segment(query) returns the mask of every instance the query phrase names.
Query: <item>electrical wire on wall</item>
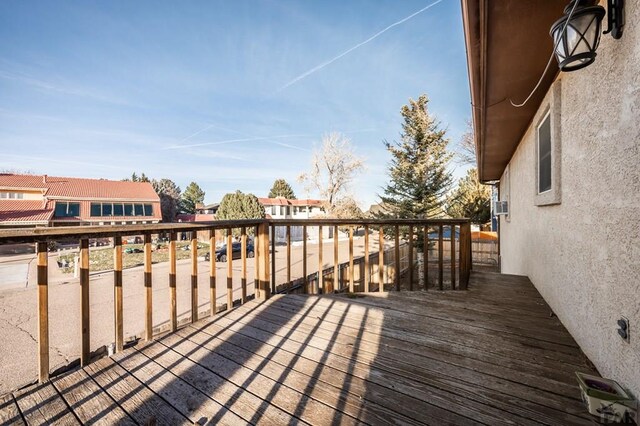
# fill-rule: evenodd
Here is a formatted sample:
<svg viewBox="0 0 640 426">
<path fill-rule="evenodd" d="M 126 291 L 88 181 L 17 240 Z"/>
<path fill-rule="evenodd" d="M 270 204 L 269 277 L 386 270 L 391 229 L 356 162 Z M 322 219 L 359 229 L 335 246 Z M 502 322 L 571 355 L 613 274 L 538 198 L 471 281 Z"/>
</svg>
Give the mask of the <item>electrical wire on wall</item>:
<svg viewBox="0 0 640 426">
<path fill-rule="evenodd" d="M 513 99 L 509 99 L 512 106 L 518 108 L 522 107 L 527 104 L 530 99 L 537 90 L 542 82 L 551 64 L 554 57 L 555 52 L 558 46 L 562 39 L 562 37 L 559 37 L 555 44 L 549 59 L 545 68 L 537 83 L 531 92 L 523 102 L 519 104 L 514 103 Z M 573 14 L 579 2 L 576 0 L 575 1 L 562 30 L 561 34 L 564 34 L 570 21 Z"/>
</svg>

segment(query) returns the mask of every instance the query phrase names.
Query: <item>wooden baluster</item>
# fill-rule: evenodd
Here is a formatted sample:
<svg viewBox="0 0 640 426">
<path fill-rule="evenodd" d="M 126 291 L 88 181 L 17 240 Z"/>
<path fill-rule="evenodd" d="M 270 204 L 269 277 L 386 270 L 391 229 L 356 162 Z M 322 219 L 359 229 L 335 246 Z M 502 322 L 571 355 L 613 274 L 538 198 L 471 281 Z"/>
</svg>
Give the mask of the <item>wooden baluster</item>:
<svg viewBox="0 0 640 426">
<path fill-rule="evenodd" d="M 123 350 L 124 342 L 123 319 L 123 290 L 122 286 L 123 282 L 123 266 L 122 257 L 123 253 L 122 248 L 122 237 L 117 235 L 114 239 L 114 320 L 115 342 L 115 353 L 119 352 Z"/>
<path fill-rule="evenodd" d="M 409 274 L 409 291 L 413 291 L 414 270 L 413 247 L 413 225 L 409 225 L 409 235 L 408 239 L 409 241 L 408 252 L 409 262 L 408 260 Z"/>
<path fill-rule="evenodd" d="M 451 247 L 450 246 L 451 267 L 450 265 L 451 271 L 451 289 L 454 290 L 456 289 L 456 267 L 455 244 L 455 233 L 456 227 L 453 223 L 450 227 L 451 235 L 450 241 Z"/>
<path fill-rule="evenodd" d="M 315 289 L 314 294 L 320 294 L 321 290 L 324 291 L 324 287 L 323 264 L 323 237 L 322 233 L 324 228 L 320 225 L 318 228 L 319 239 L 318 246 L 318 279 L 316 284 L 317 288 Z"/>
<path fill-rule="evenodd" d="M 246 227 L 242 227 L 241 230 L 241 302 L 242 304 L 246 303 L 247 299 L 247 236 Z"/>
<path fill-rule="evenodd" d="M 215 236 L 215 229 L 211 229 L 209 236 L 209 267 L 210 273 L 209 277 L 210 289 L 210 309 L 211 317 L 217 313 L 217 305 L 216 282 L 216 266 L 215 243 L 216 245 Z"/>
<path fill-rule="evenodd" d="M 144 260 L 144 276 L 145 298 L 145 340 L 148 341 L 152 340 L 153 333 L 152 312 L 152 267 L 151 234 L 144 234 L 144 243 L 143 248 L 144 252 L 143 256 Z"/>
<path fill-rule="evenodd" d="M 364 291 L 369 293 L 370 289 L 370 282 L 371 278 L 370 276 L 369 253 L 369 229 L 368 225 L 364 225 L 364 237 L 365 235 L 364 242 Z"/>
<path fill-rule="evenodd" d="M 271 235 L 271 293 L 274 294 L 276 293 L 276 253 L 276 229 L 275 225 L 272 225 L 271 230 L 272 230 Z"/>
<path fill-rule="evenodd" d="M 195 323 L 198 319 L 198 248 L 197 231 L 191 231 L 190 251 L 191 265 L 191 321 Z"/>
<path fill-rule="evenodd" d="M 465 223 L 460 226 L 459 253 L 459 290 L 465 290 L 468 288 L 468 284 L 470 272 L 470 267 L 471 259 L 469 255 L 471 244 L 471 238 L 470 223 Z"/>
<path fill-rule="evenodd" d="M 169 254 L 169 278 L 170 300 L 170 328 L 172 332 L 177 330 L 177 306 L 176 275 L 177 266 L 176 247 L 176 240 L 177 236 L 175 231 L 170 231 Z"/>
<path fill-rule="evenodd" d="M 379 292 L 384 292 L 384 235 L 383 226 L 380 226 L 379 231 L 379 269 L 378 273 L 379 277 Z"/>
<path fill-rule="evenodd" d="M 41 384 L 49 379 L 49 328 L 48 323 L 49 319 L 48 312 L 48 245 L 46 241 L 37 242 L 37 281 L 38 291 L 37 295 L 38 307 L 38 321 L 37 325 L 38 341 L 38 379 Z"/>
<path fill-rule="evenodd" d="M 400 290 L 400 285 L 401 265 L 399 236 L 400 230 L 398 225 L 395 225 L 395 246 L 394 250 L 395 258 L 395 275 L 394 280 L 396 292 Z"/>
<path fill-rule="evenodd" d="M 232 247 L 233 243 L 232 238 L 232 229 L 228 229 L 227 232 L 226 253 L 227 261 L 227 311 L 233 308 L 233 259 Z"/>
<path fill-rule="evenodd" d="M 254 276 L 254 293 L 255 297 L 258 297 L 259 285 L 260 267 L 261 267 L 260 263 L 260 259 L 258 255 L 259 249 L 258 234 L 259 236 L 259 226 L 255 226 L 254 231 L 254 251 L 255 257 L 254 255 L 255 262 L 254 269 L 255 267 Z"/>
<path fill-rule="evenodd" d="M 443 226 L 441 223 L 438 227 L 439 232 L 438 241 L 439 269 L 438 267 L 439 279 L 439 290 L 443 290 L 443 272 L 444 268 L 443 263 Z"/>
<path fill-rule="evenodd" d="M 89 239 L 80 239 L 80 281 L 81 303 L 81 350 L 80 363 L 82 367 L 88 365 L 90 360 L 90 318 L 89 279 Z"/>
<path fill-rule="evenodd" d="M 354 257 L 353 230 L 353 226 L 349 226 L 349 292 L 353 294 L 355 290 L 354 287 Z"/>
<path fill-rule="evenodd" d="M 291 288 L 292 284 L 291 279 L 291 229 L 290 225 L 286 225 L 286 243 L 287 247 L 286 251 L 287 261 L 287 288 Z"/>
<path fill-rule="evenodd" d="M 264 223 L 258 226 L 257 237 L 258 240 L 256 256 L 258 259 L 258 286 L 256 290 L 256 295 L 260 300 L 265 301 L 270 298 L 270 294 L 269 259 L 269 228 L 268 224 Z"/>
<path fill-rule="evenodd" d="M 423 276 L 424 284 L 424 291 L 428 290 L 428 259 L 429 243 L 429 239 L 428 235 L 429 229 L 428 225 L 425 225 L 424 229 L 423 250 L 423 270 L 424 278 Z"/>
<path fill-rule="evenodd" d="M 332 283 L 332 291 L 340 290 L 339 277 L 339 229 L 336 224 L 334 227 L 334 246 L 333 244 L 334 252 L 334 269 Z"/>
<path fill-rule="evenodd" d="M 308 293 L 308 287 L 307 264 L 307 230 L 306 225 L 303 225 L 303 257 L 302 261 L 303 271 L 303 278 L 304 294 Z"/>
</svg>

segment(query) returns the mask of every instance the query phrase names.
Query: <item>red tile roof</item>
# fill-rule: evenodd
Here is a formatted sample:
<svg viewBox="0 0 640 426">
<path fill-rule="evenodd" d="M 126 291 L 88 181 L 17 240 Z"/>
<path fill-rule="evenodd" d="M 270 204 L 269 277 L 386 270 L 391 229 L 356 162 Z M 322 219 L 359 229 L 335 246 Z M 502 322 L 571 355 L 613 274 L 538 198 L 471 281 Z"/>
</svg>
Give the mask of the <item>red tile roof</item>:
<svg viewBox="0 0 640 426">
<path fill-rule="evenodd" d="M 56 197 L 72 199 L 86 198 L 93 199 L 127 199 L 143 201 L 160 201 L 158 196 L 149 182 L 116 181 L 103 179 L 92 179 L 61 177 L 55 177 L 44 175 L 28 175 L 6 174 L 0 173 L 0 188 L 5 189 L 15 188 L 26 189 L 37 189 L 44 190 L 47 197 Z"/>
<path fill-rule="evenodd" d="M 38 200 L 14 200 L 0 199 L 0 223 L 5 222 L 13 223 L 18 222 L 27 222 L 31 223 L 36 222 L 47 223 L 53 214 L 53 210 L 45 208 L 42 201 Z"/>
<path fill-rule="evenodd" d="M 45 175 L 24 175 L 0 173 L 0 191 L 35 191 L 42 194 L 43 200 L 34 201 L 30 200 L 2 199 L 3 204 L 10 207 L 0 208 L 0 222 L 23 222 L 27 224 L 36 221 L 91 221 L 100 222 L 161 221 L 160 199 L 149 182 L 134 182 L 62 177 L 53 177 Z M 106 216 L 95 217 L 91 216 L 91 202 L 115 202 L 149 204 L 153 204 L 153 214 L 148 216 Z M 80 202 L 80 217 L 52 217 L 56 202 L 66 201 Z"/>
</svg>

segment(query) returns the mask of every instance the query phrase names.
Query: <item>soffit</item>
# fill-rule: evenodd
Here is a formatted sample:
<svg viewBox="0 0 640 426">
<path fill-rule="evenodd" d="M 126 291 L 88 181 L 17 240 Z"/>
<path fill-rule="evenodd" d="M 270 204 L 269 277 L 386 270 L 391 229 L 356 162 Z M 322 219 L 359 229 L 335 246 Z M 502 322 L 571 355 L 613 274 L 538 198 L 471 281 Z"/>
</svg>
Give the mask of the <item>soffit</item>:
<svg viewBox="0 0 640 426">
<path fill-rule="evenodd" d="M 518 108 L 512 106 L 510 100 L 520 104 L 533 89 L 541 76 L 552 52 L 553 44 L 549 31 L 553 23 L 562 16 L 567 0 L 462 0 L 462 6 L 472 104 L 473 118 L 479 175 L 482 181 L 499 180 L 542 101 L 545 94 L 558 72 L 557 65 L 554 58 L 540 86 L 525 106 Z"/>
</svg>

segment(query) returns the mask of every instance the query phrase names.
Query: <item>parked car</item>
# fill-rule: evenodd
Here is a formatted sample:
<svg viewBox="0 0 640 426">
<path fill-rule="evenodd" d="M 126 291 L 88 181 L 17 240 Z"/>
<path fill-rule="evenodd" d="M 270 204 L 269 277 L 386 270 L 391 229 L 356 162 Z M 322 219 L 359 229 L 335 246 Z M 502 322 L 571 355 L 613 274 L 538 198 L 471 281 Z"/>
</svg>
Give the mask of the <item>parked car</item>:
<svg viewBox="0 0 640 426">
<path fill-rule="evenodd" d="M 215 260 L 218 262 L 227 262 L 227 248 L 226 244 L 216 248 L 215 254 Z M 232 245 L 232 258 L 235 259 L 241 258 L 241 242 L 233 242 Z M 246 255 L 249 259 L 254 257 L 254 248 L 252 243 L 247 243 L 246 250 Z M 210 260 L 210 253 L 205 253 L 205 260 Z"/>
</svg>

